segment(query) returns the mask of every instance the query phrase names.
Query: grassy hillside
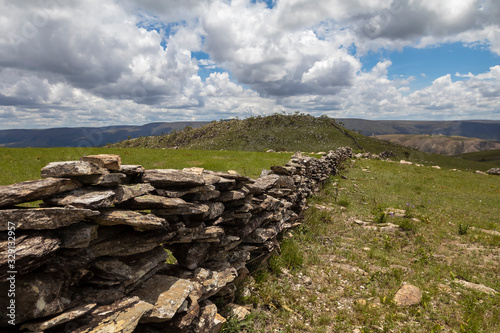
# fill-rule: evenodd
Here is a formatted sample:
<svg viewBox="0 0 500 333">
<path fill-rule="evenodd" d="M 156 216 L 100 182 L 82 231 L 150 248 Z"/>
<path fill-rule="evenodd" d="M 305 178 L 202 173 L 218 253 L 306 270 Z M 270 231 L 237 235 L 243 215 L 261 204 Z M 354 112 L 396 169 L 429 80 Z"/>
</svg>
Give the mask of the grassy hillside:
<svg viewBox="0 0 500 333">
<path fill-rule="evenodd" d="M 430 135 L 416 135 L 393 134 L 389 135 L 378 135 L 377 138 L 388 141 L 408 147 L 414 148 L 424 152 L 442 154 L 450 156 L 458 155 L 466 153 L 470 153 L 487 150 L 500 149 L 500 142 L 490 141 L 481 139 L 458 136 Z"/>
<path fill-rule="evenodd" d="M 281 248 L 281 255 L 271 258 L 269 266 L 259 270 L 240 287 L 241 297 L 236 301 L 254 310 L 247 323 L 230 322 L 225 332 L 241 332 L 243 327 L 248 332 L 355 332 L 406 332 L 410 333 L 447 332 L 500 332 L 500 293 L 500 281 L 498 277 L 498 263 L 500 259 L 500 207 L 497 202 L 500 195 L 500 177 L 406 165 L 375 160 L 359 160 L 343 174 L 347 179 L 337 176 L 315 197 L 310 200 L 311 208 L 305 213 L 304 224 L 286 235 Z M 393 299 L 404 283 L 413 285 L 421 289 L 422 297 L 416 305 L 398 306 Z"/>
<path fill-rule="evenodd" d="M 196 129 L 188 128 L 169 135 L 150 137 L 143 137 L 124 141 L 110 146 L 115 147 L 133 147 L 166 148 L 178 147 L 191 149 L 257 151 L 264 151 L 271 149 L 278 151 L 309 151 L 313 149 L 326 151 L 341 146 L 350 146 L 356 149 L 362 149 L 355 143 L 356 136 L 341 127 L 332 119 L 324 117 L 318 118 L 307 115 L 286 115 L 276 114 L 271 116 L 261 117 L 252 117 L 242 120 L 238 119 L 215 121 Z"/>
<path fill-rule="evenodd" d="M 135 138 L 107 146 L 110 147 L 133 148 L 180 148 L 206 150 L 258 151 L 262 152 L 267 150 L 295 152 L 295 151 L 312 152 L 328 151 L 343 146 L 350 146 L 356 152 L 370 152 L 376 154 L 388 150 L 393 151 L 396 155 L 394 159 L 405 159 L 428 165 L 432 164 L 447 168 L 470 169 L 484 171 L 494 166 L 494 164 L 453 158 L 435 154 L 426 153 L 383 140 L 365 136 L 340 126 L 335 120 L 327 117 L 321 117 L 317 118 L 309 115 L 299 114 L 290 115 L 276 114 L 271 116 L 261 117 L 251 117 L 243 120 L 237 119 L 226 121 L 214 121 L 209 124 L 195 129 L 189 128 L 167 135 Z"/>
<path fill-rule="evenodd" d="M 468 160 L 493 164 L 497 166 L 498 167 L 500 167 L 500 150 L 491 150 L 487 151 L 484 151 L 471 153 L 463 154 L 457 157 L 459 157 Z"/>
<path fill-rule="evenodd" d="M 218 151 L 148 149 L 100 148 L 0 148 L 0 186 L 40 178 L 40 169 L 49 163 L 57 161 L 78 160 L 81 156 L 95 154 L 117 154 L 121 156 L 123 164 L 139 164 L 148 169 L 159 168 L 171 168 L 180 169 L 186 167 L 202 167 L 210 170 L 219 171 L 235 170 L 242 174 L 254 177 L 258 177 L 263 169 L 268 169 L 273 165 L 284 165 L 289 159 L 292 154 L 280 153 Z"/>
</svg>

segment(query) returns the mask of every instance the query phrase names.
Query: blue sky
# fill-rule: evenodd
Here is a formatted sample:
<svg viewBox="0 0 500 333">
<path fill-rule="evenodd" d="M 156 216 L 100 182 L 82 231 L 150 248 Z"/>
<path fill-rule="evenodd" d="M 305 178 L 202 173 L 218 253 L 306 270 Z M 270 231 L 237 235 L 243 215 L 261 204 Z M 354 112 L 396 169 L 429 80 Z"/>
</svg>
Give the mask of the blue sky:
<svg viewBox="0 0 500 333">
<path fill-rule="evenodd" d="M 500 2 L 496 0 L 266 0 L 186 0 L 138 1 L 92 0 L 68 3 L 61 0 L 53 0 L 48 7 L 40 2 L 7 0 L 0 2 L 0 118 L 0 129 L 139 124 L 161 121 L 209 120 L 296 111 L 335 118 L 455 120 L 466 119 L 500 119 Z"/>
</svg>

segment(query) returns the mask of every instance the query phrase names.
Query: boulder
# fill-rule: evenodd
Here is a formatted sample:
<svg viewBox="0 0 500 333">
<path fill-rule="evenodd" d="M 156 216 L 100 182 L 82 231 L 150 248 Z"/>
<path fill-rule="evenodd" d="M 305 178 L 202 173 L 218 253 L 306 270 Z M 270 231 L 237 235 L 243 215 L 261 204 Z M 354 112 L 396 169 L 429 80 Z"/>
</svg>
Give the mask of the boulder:
<svg viewBox="0 0 500 333">
<path fill-rule="evenodd" d="M 421 290 L 417 287 L 410 284 L 405 284 L 398 290 L 394 297 L 394 301 L 397 305 L 401 307 L 410 306 L 414 305 L 419 304 L 422 298 L 422 294 Z"/>
<path fill-rule="evenodd" d="M 43 178 L 56 177 L 54 178 L 74 177 L 79 176 L 98 175 L 102 175 L 107 174 L 110 172 L 106 169 L 98 166 L 94 164 L 82 161 L 65 161 L 61 162 L 52 162 L 47 165 L 41 169 L 41 177 Z"/>
<path fill-rule="evenodd" d="M 154 186 L 158 188 L 179 187 L 194 187 L 196 186 L 205 185 L 205 182 L 202 176 L 195 173 L 187 172 L 179 170 L 173 169 L 153 169 L 151 170 L 146 170 L 142 177 L 142 181 L 151 183 Z"/>
<path fill-rule="evenodd" d="M 92 155 L 82 156 L 79 161 L 82 161 L 92 163 L 97 165 L 102 168 L 105 168 L 109 170 L 119 171 L 121 166 L 121 159 L 120 155 L 108 154 L 100 154 L 98 155 Z"/>
<path fill-rule="evenodd" d="M 94 211 L 87 209 L 82 209 L 71 207 L 62 208 L 60 207 L 55 207 L 51 208 L 30 208 L 10 209 L 0 210 L 0 220 L 14 222 L 17 230 L 26 229 L 36 230 L 45 229 L 55 229 L 68 226 L 93 216 L 99 215 L 99 211 Z M 0 226 L 0 231 L 7 230 L 8 224 L 3 222 Z"/>
<path fill-rule="evenodd" d="M 0 207 L 12 205 L 20 203 L 44 199 L 53 195 L 59 193 L 76 189 L 82 186 L 82 184 L 76 180 L 60 178 L 47 178 L 47 179 L 27 181 L 10 185 L 0 186 Z"/>
</svg>

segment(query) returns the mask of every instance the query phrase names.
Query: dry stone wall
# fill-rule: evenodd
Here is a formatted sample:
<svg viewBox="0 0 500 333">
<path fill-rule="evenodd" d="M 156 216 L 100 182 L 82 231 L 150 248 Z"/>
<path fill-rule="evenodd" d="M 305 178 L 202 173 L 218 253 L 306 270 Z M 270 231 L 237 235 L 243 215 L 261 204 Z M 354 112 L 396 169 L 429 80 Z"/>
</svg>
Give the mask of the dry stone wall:
<svg viewBox="0 0 500 333">
<path fill-rule="evenodd" d="M 337 171 L 341 163 L 352 156 L 351 148 L 341 148 L 316 159 L 296 153 L 285 166 L 275 166 L 255 180 L 232 171 L 216 172 L 199 168 L 146 170 L 140 165 L 122 165 L 119 155 L 84 156 L 79 161 L 51 162 L 41 170 L 42 179 L 0 187 L 0 223 L 1 330 L 35 332 L 218 332 L 225 321 L 212 301 L 216 299 L 228 304 L 234 300 L 235 284 L 246 276 L 252 268 L 265 262 L 274 250 L 279 248 L 277 237 L 282 231 L 300 224 L 299 218 L 306 206 L 306 198 L 318 190 L 322 182 Z M 38 200 L 44 200 L 36 209 L 15 205 Z"/>
</svg>

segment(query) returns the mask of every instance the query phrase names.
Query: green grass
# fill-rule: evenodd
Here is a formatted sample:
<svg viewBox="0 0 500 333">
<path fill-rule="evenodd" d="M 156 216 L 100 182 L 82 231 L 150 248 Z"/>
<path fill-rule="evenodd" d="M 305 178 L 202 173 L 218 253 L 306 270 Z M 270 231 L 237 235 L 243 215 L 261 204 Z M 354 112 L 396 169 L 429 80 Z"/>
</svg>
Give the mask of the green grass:
<svg viewBox="0 0 500 333">
<path fill-rule="evenodd" d="M 492 167 L 500 167 L 500 150 L 489 150 L 487 151 L 483 151 L 463 154 L 458 156 L 459 157 L 463 159 L 480 162 L 483 162 L 488 163 L 492 165 Z"/>
<path fill-rule="evenodd" d="M 303 224 L 292 231 L 293 237 L 286 241 L 293 246 L 285 256 L 292 259 L 302 252 L 301 263 L 292 269 L 286 264 L 291 260 L 274 257 L 267 271 L 260 271 L 248 281 L 254 292 L 254 308 L 265 314 L 255 321 L 255 332 L 351 332 L 356 328 L 364 332 L 500 332 L 500 294 L 490 295 L 460 286 L 456 279 L 484 285 L 500 292 L 497 263 L 500 259 L 500 236 L 486 232 L 500 229 L 500 177 L 475 174 L 471 172 L 444 170 L 373 160 L 357 160 L 347 173 L 348 179 L 334 177 L 322 191 L 310 200 L 311 207 L 306 211 Z M 410 283 L 422 289 L 423 296 L 420 303 L 406 308 L 399 307 L 391 300 L 403 283 Z M 370 229 L 354 223 L 354 219 L 363 220 L 376 228 L 391 224 L 401 226 L 388 231 Z M 399 209 L 404 212 L 400 217 L 389 214 L 381 215 L 389 208 Z M 337 204 L 341 199 L 349 203 L 346 210 Z M 330 207 L 329 210 L 315 208 L 315 204 Z M 287 269 L 282 274 L 276 266 Z M 313 281 L 309 284 L 305 283 L 306 276 Z"/>
<path fill-rule="evenodd" d="M 268 169 L 273 165 L 284 165 L 290 158 L 291 154 L 285 153 L 266 153 L 260 152 L 210 151 L 175 149 L 110 148 L 0 148 L 0 185 L 6 185 L 18 182 L 40 178 L 40 169 L 49 163 L 57 161 L 78 160 L 81 156 L 95 154 L 117 154 L 121 156 L 122 164 L 139 164 L 148 169 L 161 168 L 169 168 L 180 169 L 186 167 L 202 167 L 209 170 L 220 171 L 235 170 L 239 173 L 253 177 L 258 177 L 263 169 Z"/>
</svg>

